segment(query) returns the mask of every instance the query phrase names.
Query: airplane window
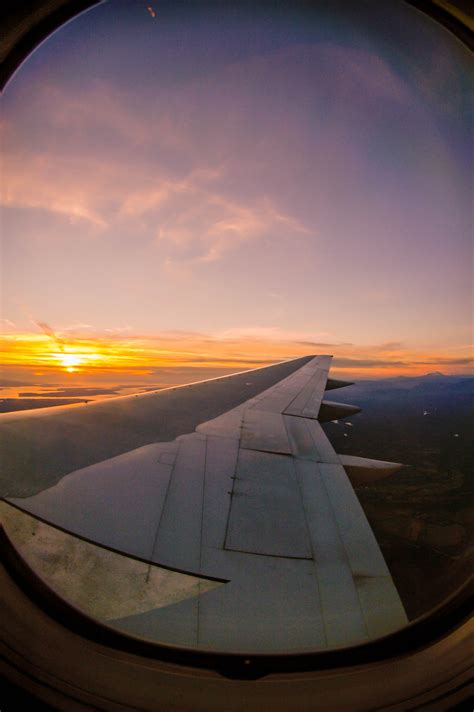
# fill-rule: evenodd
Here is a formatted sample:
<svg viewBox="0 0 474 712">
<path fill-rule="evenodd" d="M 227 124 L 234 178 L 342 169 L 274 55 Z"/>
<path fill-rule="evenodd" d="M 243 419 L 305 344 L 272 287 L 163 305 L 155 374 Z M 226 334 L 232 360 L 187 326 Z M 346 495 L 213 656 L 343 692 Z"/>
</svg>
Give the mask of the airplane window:
<svg viewBox="0 0 474 712">
<path fill-rule="evenodd" d="M 470 53 L 453 35 L 403 2 L 201 2 L 112 0 L 93 7 L 59 29 L 33 52 L 6 85 L 2 128 L 7 179 L 3 196 L 3 369 L 0 398 L 2 520 L 7 534 L 28 565 L 67 602 L 115 630 L 140 639 L 202 651 L 277 653 L 338 650 L 380 640 L 424 616 L 464 586 L 472 568 L 472 425 L 474 412 L 472 358 L 469 92 L 472 74 Z"/>
</svg>

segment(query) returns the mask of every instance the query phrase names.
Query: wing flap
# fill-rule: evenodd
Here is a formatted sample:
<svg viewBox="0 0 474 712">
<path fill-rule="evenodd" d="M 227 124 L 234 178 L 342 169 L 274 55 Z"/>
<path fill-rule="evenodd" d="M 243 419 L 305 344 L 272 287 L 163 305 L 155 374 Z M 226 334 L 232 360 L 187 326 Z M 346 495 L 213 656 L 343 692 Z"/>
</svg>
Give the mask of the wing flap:
<svg viewBox="0 0 474 712">
<path fill-rule="evenodd" d="M 291 454 L 292 450 L 289 442 L 284 420 L 281 414 L 256 410 L 254 409 L 248 409 L 243 416 L 243 422 L 240 446 L 242 449 L 246 449 L 283 454 Z"/>
<path fill-rule="evenodd" d="M 226 549 L 278 557 L 286 557 L 312 559 L 312 553 L 305 522 L 304 514 L 292 459 L 272 453 L 259 452 L 252 450 L 240 450 L 239 457 L 232 495 L 225 544 Z"/>
</svg>

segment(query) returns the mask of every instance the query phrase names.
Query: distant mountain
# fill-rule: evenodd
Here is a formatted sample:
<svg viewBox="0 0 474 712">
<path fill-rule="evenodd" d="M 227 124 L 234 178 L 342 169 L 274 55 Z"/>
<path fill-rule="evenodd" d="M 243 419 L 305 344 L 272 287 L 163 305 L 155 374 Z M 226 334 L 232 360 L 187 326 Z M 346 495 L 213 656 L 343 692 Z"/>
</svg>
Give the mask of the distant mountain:
<svg viewBox="0 0 474 712">
<path fill-rule="evenodd" d="M 474 375 L 448 375 L 441 372 L 431 372 L 420 376 L 399 376 L 382 379 L 355 380 L 355 385 L 371 390 L 388 388 L 393 389 L 404 388 L 409 389 L 414 388 L 427 383 L 432 383 L 435 385 L 444 385 L 448 387 L 456 387 L 456 385 L 461 383 L 467 386 L 470 384 L 474 386 Z"/>
<path fill-rule="evenodd" d="M 356 404 L 365 407 L 370 403 L 371 407 L 376 407 L 376 402 L 386 405 L 388 400 L 394 407 L 417 403 L 422 408 L 433 405 L 433 399 L 450 400 L 470 400 L 474 394 L 474 376 L 458 376 L 427 374 L 422 376 L 410 377 L 405 376 L 378 380 L 361 380 L 352 385 L 337 391 L 337 401 Z"/>
</svg>

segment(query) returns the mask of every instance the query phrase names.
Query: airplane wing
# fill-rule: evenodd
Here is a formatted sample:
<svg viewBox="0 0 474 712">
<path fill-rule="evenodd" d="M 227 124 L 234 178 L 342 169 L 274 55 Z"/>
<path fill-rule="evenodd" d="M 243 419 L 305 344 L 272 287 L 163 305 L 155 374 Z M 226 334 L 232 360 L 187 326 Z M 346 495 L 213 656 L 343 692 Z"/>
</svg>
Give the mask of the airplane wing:
<svg viewBox="0 0 474 712">
<path fill-rule="evenodd" d="M 215 650 L 242 652 L 283 652 L 334 648 L 362 643 L 395 631 L 407 623 L 406 614 L 379 547 L 351 484 L 369 481 L 397 470 L 399 465 L 336 454 L 319 423 L 353 414 L 360 409 L 324 400 L 325 391 L 348 384 L 328 378 L 331 356 L 314 356 L 182 388 L 77 407 L 0 418 L 6 438 L 3 452 L 11 469 L 4 490 L 5 501 L 23 512 L 12 525 L 26 546 L 34 537 L 29 514 L 43 522 L 39 531 L 49 552 L 48 569 L 61 590 L 82 586 L 88 571 L 95 570 L 94 586 L 80 600 L 99 597 L 97 572 L 114 571 L 116 589 L 101 599 L 100 615 L 122 631 L 163 642 Z M 51 559 L 74 549 L 74 566 L 68 577 L 51 565 Z M 12 522 L 12 507 L 3 508 L 7 521 Z"/>
</svg>

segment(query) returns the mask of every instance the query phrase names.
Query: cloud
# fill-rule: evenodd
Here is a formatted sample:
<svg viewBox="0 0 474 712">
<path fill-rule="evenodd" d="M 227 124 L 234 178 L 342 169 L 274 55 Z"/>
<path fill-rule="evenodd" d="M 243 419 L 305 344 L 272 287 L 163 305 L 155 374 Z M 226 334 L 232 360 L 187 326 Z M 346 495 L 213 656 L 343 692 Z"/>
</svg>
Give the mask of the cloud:
<svg viewBox="0 0 474 712">
<path fill-rule="evenodd" d="M 361 94 L 366 97 L 378 100 L 387 99 L 393 102 L 404 104 L 411 100 L 411 94 L 407 85 L 378 54 L 361 49 L 338 46 L 329 43 L 323 47 L 323 55 L 326 61 L 341 69 L 338 73 L 340 86 L 344 91 L 353 94 L 360 102 Z"/>
<path fill-rule="evenodd" d="M 83 228 L 83 235 L 116 234 L 119 230 L 155 245 L 161 260 L 168 270 L 218 262 L 244 245 L 264 239 L 274 240 L 313 235 L 318 215 L 302 217 L 289 208 L 288 194 L 295 191 L 294 177 L 298 177 L 298 192 L 316 206 L 331 187 L 334 148 L 341 145 L 348 171 L 351 157 L 346 154 L 359 144 L 340 130 L 348 124 L 346 114 L 339 105 L 351 106 L 352 121 L 355 113 L 367 116 L 367 100 L 407 101 L 407 87 L 380 58 L 368 52 L 325 43 L 294 46 L 221 66 L 183 83 L 157 85 L 152 93 L 146 86 L 127 90 L 98 79 L 84 85 L 52 84 L 51 77 L 30 90 L 28 109 L 17 123 L 5 120 L 5 130 L 9 135 L 4 163 L 10 177 L 2 201 L 8 206 L 49 211 Z M 311 95 L 328 107 L 308 142 L 308 105 L 301 99 Z M 301 165 L 316 160 L 329 168 L 323 184 L 301 178 Z M 255 133 L 254 126 L 268 126 L 268 130 Z M 318 85 L 314 83 L 315 66 L 319 71 Z"/>
<path fill-rule="evenodd" d="M 76 157 L 67 160 L 47 154 L 29 155 L 27 167 L 22 159 L 10 154 L 6 150 L 4 161 L 5 171 L 8 176 L 2 195 L 2 206 L 13 208 L 40 209 L 65 217 L 71 222 L 78 221 L 88 225 L 96 230 L 105 228 L 107 223 L 95 206 L 92 188 L 98 184 L 98 176 L 88 159 Z"/>
<path fill-rule="evenodd" d="M 79 331 L 88 331 L 94 329 L 94 327 L 92 324 L 81 322 L 75 322 L 66 326 L 63 326 L 58 330 L 62 333 L 75 333 Z"/>
<path fill-rule="evenodd" d="M 250 354 L 246 357 L 231 356 L 227 357 L 210 353 L 208 356 L 199 356 L 192 354 L 188 360 L 194 365 L 205 364 L 209 367 L 209 364 L 213 364 L 219 368 L 228 366 L 232 368 L 241 364 L 248 368 L 256 367 L 269 364 L 277 361 L 281 359 L 265 357 L 265 358 L 253 356 Z M 175 369 L 174 365 L 168 368 Z"/>
<path fill-rule="evenodd" d="M 372 350 L 379 352 L 384 352 L 388 353 L 393 352 L 398 352 L 404 349 L 404 345 L 400 342 L 393 341 L 395 342 L 385 342 L 381 344 L 371 346 Z"/>
<path fill-rule="evenodd" d="M 338 342 L 334 343 L 317 341 L 311 341 L 305 340 L 307 341 L 297 341 L 298 345 L 303 346 L 323 348 L 331 349 L 335 349 L 346 348 L 354 346 L 354 344 L 347 342 Z"/>
<path fill-rule="evenodd" d="M 254 326 L 245 326 L 243 327 L 234 327 L 214 334 L 214 338 L 218 340 L 241 341 L 273 341 L 296 342 L 303 345 L 323 345 L 314 340 L 329 335 L 324 332 L 320 334 L 308 332 L 288 330 L 278 327 Z"/>
<path fill-rule="evenodd" d="M 418 360 L 407 351 L 405 359 L 391 359 L 369 358 L 362 359 L 346 357 L 335 357 L 332 363 L 334 367 L 360 369 L 383 368 L 399 368 L 405 370 L 420 366 L 457 366 L 462 367 L 474 364 L 474 358 L 447 358 L 435 355 L 428 359 L 422 360 Z"/>
<path fill-rule="evenodd" d="M 121 327 L 110 328 L 106 328 L 105 331 L 108 334 L 123 334 L 131 331 L 132 327 L 128 325 Z"/>
<path fill-rule="evenodd" d="M 126 196 L 122 203 L 120 211 L 122 215 L 140 216 L 159 207 L 173 196 L 180 195 L 188 195 L 201 190 L 205 190 L 205 186 L 219 178 L 222 174 L 222 169 L 208 166 L 195 169 L 180 178 L 164 177 L 156 174 L 147 182 L 151 184 L 144 188 L 137 189 Z"/>
<path fill-rule="evenodd" d="M 417 365 L 456 365 L 463 366 L 467 365 L 474 364 L 474 357 L 458 358 L 442 358 L 444 357 L 437 358 L 435 357 L 428 360 L 417 361 L 415 360 L 410 363 Z"/>
<path fill-rule="evenodd" d="M 269 197 L 256 198 L 252 203 L 243 203 L 227 197 L 216 188 L 215 181 L 224 174 L 221 170 L 207 168 L 193 171 L 183 179 L 157 181 L 156 187 L 134 192 L 125 199 L 121 209 L 123 216 L 132 216 L 145 222 L 152 230 L 155 225 L 156 245 L 167 247 L 168 264 L 176 262 L 199 263 L 215 262 L 244 243 L 255 241 L 282 229 L 288 234 L 314 234 L 301 221 L 277 208 Z"/>
<path fill-rule="evenodd" d="M 2 197 L 2 204 L 7 207 L 47 211 L 72 224 L 78 223 L 83 227 L 81 237 L 124 232 L 155 246 L 168 265 L 175 263 L 204 264 L 218 261 L 243 244 L 283 233 L 287 239 L 295 234 L 312 235 L 314 231 L 278 206 L 273 198 L 263 195 L 244 201 L 228 197 L 221 182 L 225 174 L 221 167 L 202 166 L 193 168 L 179 178 L 174 177 L 170 169 L 162 165 L 142 165 L 138 162 L 126 169 L 115 158 L 102 161 L 91 155 L 75 155 L 65 158 L 50 154 L 30 155 L 27 169 L 22 160 L 7 153 L 5 161 L 9 180 Z"/>
<path fill-rule="evenodd" d="M 41 322 L 37 321 L 39 322 L 34 322 L 41 330 L 44 334 L 50 338 L 61 351 L 64 351 L 65 346 L 63 341 L 52 328 L 45 322 Z"/>
<path fill-rule="evenodd" d="M 139 146 L 150 142 L 150 126 L 136 102 L 131 101 L 130 92 L 124 91 L 101 80 L 91 79 L 85 87 L 74 86 L 72 90 L 66 85 L 58 86 L 45 82 L 35 93 L 34 88 L 29 102 L 38 114 L 47 114 L 50 125 L 60 137 L 62 133 L 70 138 L 71 143 L 75 142 L 81 144 L 85 141 L 88 132 L 91 141 L 94 135 L 130 145 Z"/>
<path fill-rule="evenodd" d="M 349 367 L 366 369 L 367 368 L 390 368 L 407 366 L 409 363 L 398 360 L 386 360 L 375 358 L 369 359 L 371 358 L 362 359 L 342 357 L 335 357 L 332 362 L 333 366 L 345 368 Z"/>
<path fill-rule="evenodd" d="M 6 330 L 6 329 L 10 330 L 14 330 L 17 328 L 16 327 L 15 323 L 10 320 L 6 318 L 0 318 L 0 322 L 2 329 Z"/>
</svg>

